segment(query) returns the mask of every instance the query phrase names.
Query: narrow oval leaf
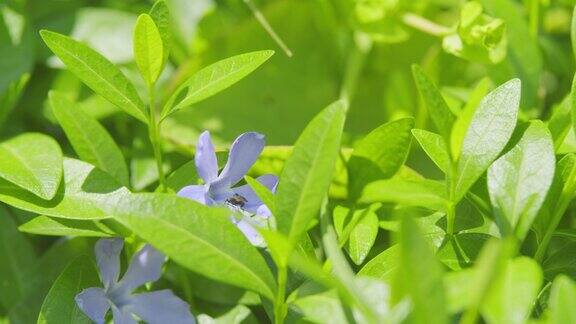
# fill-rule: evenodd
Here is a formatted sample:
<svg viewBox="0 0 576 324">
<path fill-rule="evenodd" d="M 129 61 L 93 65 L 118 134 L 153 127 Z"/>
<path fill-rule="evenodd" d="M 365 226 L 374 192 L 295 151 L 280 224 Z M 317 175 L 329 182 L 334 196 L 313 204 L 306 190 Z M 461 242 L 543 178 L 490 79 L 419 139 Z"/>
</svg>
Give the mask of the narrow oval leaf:
<svg viewBox="0 0 576 324">
<path fill-rule="evenodd" d="M 420 66 L 416 65 L 412 65 L 412 73 L 418 89 L 428 111 L 428 114 L 432 120 L 438 131 L 443 137 L 447 143 L 449 143 L 451 131 L 456 118 L 444 100 L 440 92 L 431 80 L 426 75 Z"/>
<path fill-rule="evenodd" d="M 450 155 L 446 143 L 443 138 L 439 135 L 425 130 L 419 129 L 413 129 L 412 133 L 422 148 L 426 153 L 438 167 L 442 172 L 447 173 L 450 168 L 451 162 Z"/>
<path fill-rule="evenodd" d="M 129 180 L 128 169 L 124 158 L 118 146 L 104 127 L 96 120 L 84 112 L 79 107 L 69 100 L 62 94 L 54 92 L 50 92 L 49 97 L 54 115 L 63 129 L 66 135 L 79 157 L 83 160 L 97 167 L 113 176 L 118 182 L 124 185 L 129 185 Z"/>
<path fill-rule="evenodd" d="M 199 71 L 195 74 L 177 89 L 167 102 L 162 112 L 162 119 L 175 112 L 207 98 L 229 87 L 244 78 L 256 69 L 273 55 L 274 51 L 269 50 L 261 51 L 247 53 L 231 57 L 217 62 Z M 183 97 L 180 101 L 176 102 L 176 100 Z"/>
<path fill-rule="evenodd" d="M 157 27 L 162 40 L 163 60 L 162 59 L 164 65 L 169 58 L 170 52 L 172 45 L 172 40 L 171 23 L 170 14 L 166 1 L 160 0 L 155 2 L 149 13 L 150 16 L 154 21 Z"/>
<path fill-rule="evenodd" d="M 75 301 L 75 296 L 85 288 L 94 287 L 98 287 L 101 285 L 99 281 L 96 269 L 88 257 L 79 257 L 70 263 L 55 281 L 43 302 L 37 322 L 39 324 L 45 324 L 60 323 L 64 324 L 91 323 L 93 322 L 80 310 Z"/>
<path fill-rule="evenodd" d="M 292 154 L 285 163 L 283 171 L 280 177 L 277 193 L 275 197 L 275 208 L 278 231 L 287 236 L 292 243 L 296 243 L 300 237 L 306 230 L 309 224 L 317 215 L 323 201 L 327 194 L 338 155 L 345 118 L 346 108 L 344 101 L 337 101 L 323 110 L 311 121 L 295 143 Z"/>
<path fill-rule="evenodd" d="M 50 200 L 55 196 L 60 184 L 62 176 L 62 164 L 63 159 L 62 152 L 57 142 L 50 137 L 42 134 L 34 133 L 27 133 L 13 138 L 4 142 L 0 143 L 0 176 L 1 177 L 45 200 Z"/>
<path fill-rule="evenodd" d="M 155 83 L 161 71 L 163 63 L 163 42 L 157 26 L 151 17 L 147 14 L 143 14 L 138 17 L 135 27 L 133 41 L 133 48 L 135 60 L 139 70 L 146 83 L 150 86 Z"/>
<path fill-rule="evenodd" d="M 410 132 L 414 124 L 413 118 L 406 118 L 387 123 L 377 128 L 371 132 L 356 145 L 347 165 L 349 174 L 349 195 L 352 200 L 356 200 L 359 196 L 364 186 L 368 183 L 373 181 L 392 177 L 398 171 L 405 161 L 409 151 L 411 140 Z"/>
<path fill-rule="evenodd" d="M 41 199 L 25 190 L 7 181 L 0 179 L 0 201 L 17 208 L 39 214 L 55 217 L 73 219 L 101 219 L 110 218 L 114 215 L 110 212 L 119 198 L 130 193 L 125 187 L 121 187 L 117 182 L 106 173 L 82 161 L 66 158 L 64 162 L 64 182 L 52 200 L 48 201 Z"/>
<path fill-rule="evenodd" d="M 51 31 L 43 30 L 40 33 L 47 46 L 62 60 L 69 70 L 79 78 L 89 87 L 95 92 L 110 102 L 141 121 L 147 124 L 146 109 L 136 90 L 120 69 L 103 56 L 86 45 L 71 38 Z"/>
<path fill-rule="evenodd" d="M 360 203 L 367 204 L 378 202 L 383 202 L 396 203 L 407 206 L 419 206 L 437 210 L 443 209 L 446 205 L 448 201 L 446 195 L 446 187 L 444 183 L 438 181 L 423 179 L 416 180 L 398 179 L 389 179 L 372 182 L 365 187 L 359 200 Z"/>
<path fill-rule="evenodd" d="M 513 79 L 495 89 L 484 98 L 474 114 L 465 136 L 458 162 L 454 186 L 454 195 L 453 200 L 457 203 L 497 157 L 504 148 L 513 133 L 516 124 L 520 100 L 520 80 Z"/>
<path fill-rule="evenodd" d="M 230 210 L 222 208 L 212 208 L 202 205 L 190 200 L 167 194 L 132 194 L 125 197 L 118 202 L 113 214 L 116 219 L 173 260 L 192 271 L 213 279 L 257 292 L 270 299 L 274 297 L 275 283 L 271 272 L 257 248 L 253 247 L 249 242 L 230 220 Z"/>
<path fill-rule="evenodd" d="M 70 236 L 93 237 L 108 237 L 114 235 L 114 232 L 109 229 L 104 225 L 90 221 L 57 218 L 53 218 L 46 216 L 39 216 L 18 227 L 20 231 L 32 234 L 51 236 Z"/>
<path fill-rule="evenodd" d="M 554 281 L 551 289 L 549 305 L 550 313 L 550 324 L 572 323 L 576 323 L 576 286 L 570 278 L 564 275 L 559 275 Z"/>
<path fill-rule="evenodd" d="M 555 165 L 554 145 L 550 133 L 545 124 L 540 121 L 534 121 L 530 125 L 516 146 L 493 163 L 488 172 L 488 188 L 491 202 L 496 214 L 496 218 L 503 234 L 510 234 L 515 232 L 519 240 L 522 241 L 530 228 L 543 203 L 554 177 Z"/>
<path fill-rule="evenodd" d="M 379 225 L 379 221 L 378 217 L 374 211 L 369 210 L 358 222 L 351 231 L 347 246 L 349 255 L 353 262 L 357 265 L 359 265 L 363 263 L 375 242 L 378 233 Z"/>
</svg>

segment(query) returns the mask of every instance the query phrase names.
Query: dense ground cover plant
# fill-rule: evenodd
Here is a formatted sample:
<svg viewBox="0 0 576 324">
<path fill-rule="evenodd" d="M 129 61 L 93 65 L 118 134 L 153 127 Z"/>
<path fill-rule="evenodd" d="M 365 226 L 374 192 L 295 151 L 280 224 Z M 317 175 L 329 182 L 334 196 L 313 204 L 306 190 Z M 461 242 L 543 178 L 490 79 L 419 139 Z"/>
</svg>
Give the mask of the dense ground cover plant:
<svg viewBox="0 0 576 324">
<path fill-rule="evenodd" d="M 576 321 L 576 246 L 572 203 L 576 190 L 576 87 L 573 82 L 576 25 L 570 1 L 401 1 L 359 0 L 179 1 L 50 1 L 20 0 L 0 4 L 0 118 L 3 126 L 0 159 L 0 323 L 475 323 L 570 323 Z"/>
</svg>

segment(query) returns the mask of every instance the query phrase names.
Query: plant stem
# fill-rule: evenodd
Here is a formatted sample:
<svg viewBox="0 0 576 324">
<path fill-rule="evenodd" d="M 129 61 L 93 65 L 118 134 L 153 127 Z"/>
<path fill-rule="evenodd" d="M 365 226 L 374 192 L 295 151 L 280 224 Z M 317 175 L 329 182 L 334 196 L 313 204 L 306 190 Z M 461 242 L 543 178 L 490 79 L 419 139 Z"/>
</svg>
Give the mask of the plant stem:
<svg viewBox="0 0 576 324">
<path fill-rule="evenodd" d="M 290 49 L 284 42 L 280 36 L 276 33 L 265 17 L 262 13 L 251 0 L 244 0 L 244 2 L 252 12 L 255 18 L 269 35 L 272 38 L 288 57 L 292 57 L 293 53 Z"/>
<path fill-rule="evenodd" d="M 157 121 L 157 115 L 155 107 L 155 93 L 154 86 L 150 84 L 149 89 L 149 97 L 150 101 L 149 110 L 149 137 L 151 144 L 153 148 L 154 155 L 156 162 L 159 180 L 160 190 L 163 193 L 166 189 L 166 183 L 165 176 L 163 168 L 163 160 L 161 142 L 160 137 L 160 133 L 161 121 Z"/>
<path fill-rule="evenodd" d="M 456 167 L 454 163 L 451 163 L 448 179 L 449 201 L 446 207 L 447 227 L 446 231 L 449 236 L 452 236 L 454 233 L 454 225 L 456 216 L 455 209 L 456 204 L 455 200 L 456 192 L 456 185 L 454 180 L 457 178 L 455 177 L 456 171 Z"/>
<path fill-rule="evenodd" d="M 437 24 L 421 16 L 411 13 L 404 13 L 401 18 L 403 23 L 415 29 L 430 35 L 437 37 L 442 37 L 447 35 L 451 33 L 452 29 L 448 27 Z"/>
<path fill-rule="evenodd" d="M 286 266 L 279 265 L 278 270 L 278 289 L 276 297 L 274 304 L 274 320 L 275 324 L 282 324 L 286 315 L 287 311 L 285 302 L 285 298 L 287 277 L 287 270 Z"/>
<path fill-rule="evenodd" d="M 365 34 L 358 32 L 353 36 L 353 45 L 350 51 L 346 65 L 340 92 L 339 97 L 349 103 L 354 93 L 358 79 L 364 65 L 365 59 L 372 47 L 372 40 Z"/>
</svg>

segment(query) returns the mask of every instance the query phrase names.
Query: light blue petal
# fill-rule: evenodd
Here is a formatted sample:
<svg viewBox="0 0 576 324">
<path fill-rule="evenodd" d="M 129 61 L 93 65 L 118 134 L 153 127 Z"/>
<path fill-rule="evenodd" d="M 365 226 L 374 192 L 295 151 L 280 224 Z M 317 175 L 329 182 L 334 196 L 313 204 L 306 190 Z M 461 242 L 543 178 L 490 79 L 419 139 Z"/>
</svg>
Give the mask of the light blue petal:
<svg viewBox="0 0 576 324">
<path fill-rule="evenodd" d="M 192 185 L 182 188 L 177 194 L 177 195 L 183 197 L 191 199 L 198 202 L 202 204 L 209 204 L 210 199 L 208 199 L 207 195 L 207 191 L 208 187 L 203 185 Z"/>
<path fill-rule="evenodd" d="M 232 189 L 233 192 L 245 198 L 247 201 L 242 208 L 247 211 L 254 213 L 259 206 L 263 204 L 261 200 L 249 185 L 244 185 Z M 270 191 L 275 192 L 278 181 L 278 177 L 271 174 L 259 176 L 256 180 L 262 184 L 270 190 Z"/>
<path fill-rule="evenodd" d="M 224 168 L 218 177 L 211 184 L 210 189 L 212 194 L 228 190 L 232 186 L 241 180 L 256 161 L 263 149 L 265 144 L 264 135 L 254 132 L 249 132 L 241 135 L 235 140 L 230 149 L 228 160 Z"/>
<path fill-rule="evenodd" d="M 105 316 L 109 309 L 110 305 L 108 301 L 102 288 L 93 287 L 85 289 L 75 296 L 75 301 L 79 308 L 83 311 L 85 315 L 98 324 L 102 324 L 105 323 Z"/>
<path fill-rule="evenodd" d="M 215 179 L 218 175 L 218 170 L 217 159 L 212 141 L 211 140 L 210 134 L 208 131 L 204 131 L 198 138 L 198 142 L 196 148 L 195 159 L 195 163 L 199 176 L 206 182 L 204 183 L 209 183 Z"/>
<path fill-rule="evenodd" d="M 194 324 L 195 322 L 194 318 L 191 313 L 188 304 L 176 296 L 169 289 L 133 295 L 131 299 L 131 303 L 129 309 L 140 318 L 149 324 Z"/>
<path fill-rule="evenodd" d="M 130 312 L 128 312 L 126 306 L 121 309 L 117 308 L 116 306 L 112 306 L 113 316 L 113 323 L 116 324 L 137 324 L 137 321 L 135 320 Z"/>
<path fill-rule="evenodd" d="M 240 230 L 253 246 L 261 247 L 265 247 L 266 243 L 264 239 L 258 231 L 246 218 L 243 218 L 238 221 L 234 221 L 238 229 Z"/>
<path fill-rule="evenodd" d="M 140 251 L 133 256 L 127 271 L 118 284 L 118 289 L 123 292 L 129 292 L 146 283 L 155 281 L 160 279 L 162 267 L 165 261 L 165 256 L 147 243 Z"/>
<path fill-rule="evenodd" d="M 120 270 L 120 256 L 123 246 L 123 239 L 119 238 L 108 238 L 106 239 L 100 239 L 95 245 L 95 252 L 97 265 L 99 269 L 99 276 L 106 290 L 118 281 Z"/>
<path fill-rule="evenodd" d="M 272 213 L 269 208 L 265 205 L 259 205 L 256 211 L 256 215 L 257 215 L 266 219 L 271 217 L 272 215 Z"/>
</svg>

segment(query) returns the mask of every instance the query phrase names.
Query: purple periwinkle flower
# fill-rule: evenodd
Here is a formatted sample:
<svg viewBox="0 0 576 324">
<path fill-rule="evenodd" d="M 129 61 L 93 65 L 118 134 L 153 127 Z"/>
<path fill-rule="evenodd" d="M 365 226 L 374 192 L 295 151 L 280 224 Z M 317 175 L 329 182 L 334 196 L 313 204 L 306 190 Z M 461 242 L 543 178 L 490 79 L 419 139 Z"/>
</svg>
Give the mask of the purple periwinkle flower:
<svg viewBox="0 0 576 324">
<path fill-rule="evenodd" d="M 178 192 L 179 196 L 185 197 L 207 205 L 226 205 L 235 211 L 239 211 L 244 216 L 239 220 L 233 218 L 234 222 L 250 241 L 256 245 L 262 245 L 262 240 L 254 226 L 258 227 L 262 221 L 271 217 L 270 211 L 263 203 L 249 185 L 234 187 L 237 183 L 241 181 L 248 171 L 257 160 L 265 145 L 264 135 L 254 132 L 244 133 L 237 137 L 231 146 L 227 163 L 219 174 L 218 167 L 214 146 L 208 131 L 204 131 L 199 137 L 196 149 L 195 162 L 198 174 L 204 181 L 204 185 L 192 185 L 184 187 Z M 279 179 L 274 175 L 269 174 L 261 176 L 256 179 L 274 193 Z M 255 220 L 247 215 L 256 215 L 261 220 Z"/>
<path fill-rule="evenodd" d="M 147 244 L 137 253 L 133 257 L 124 276 L 119 280 L 120 268 L 120 256 L 123 246 L 123 239 L 117 238 L 110 239 L 100 239 L 95 246 L 96 259 L 99 270 L 99 275 L 104 287 L 93 287 L 85 289 L 74 297 L 78 306 L 94 323 L 104 324 L 106 315 L 110 309 L 112 309 L 114 324 L 137 324 L 134 314 L 146 323 L 155 324 L 169 323 L 174 324 L 192 324 L 196 322 L 189 310 L 189 305 L 176 296 L 169 289 L 134 294 L 133 291 L 146 283 L 158 280 L 161 275 L 161 269 L 166 257 L 151 246 Z"/>
</svg>

